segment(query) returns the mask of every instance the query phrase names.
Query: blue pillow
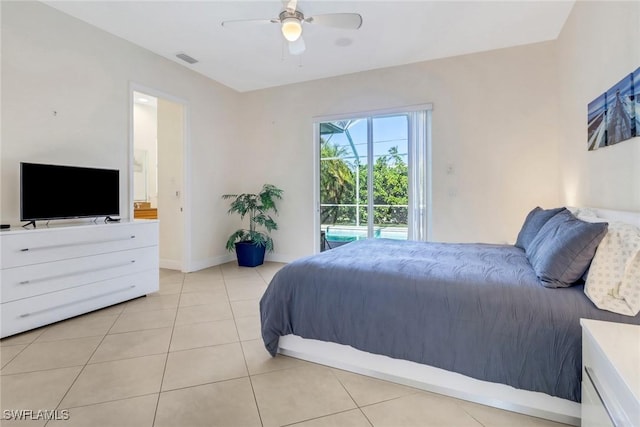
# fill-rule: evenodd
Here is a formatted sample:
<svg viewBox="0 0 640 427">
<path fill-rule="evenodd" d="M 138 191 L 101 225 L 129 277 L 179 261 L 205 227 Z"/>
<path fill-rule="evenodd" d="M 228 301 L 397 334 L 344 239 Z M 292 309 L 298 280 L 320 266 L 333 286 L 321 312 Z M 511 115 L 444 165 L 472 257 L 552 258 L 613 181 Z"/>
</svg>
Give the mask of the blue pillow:
<svg viewBox="0 0 640 427">
<path fill-rule="evenodd" d="M 518 235 L 515 246 L 527 251 L 529 246 L 545 223 L 559 212 L 566 210 L 564 207 L 560 208 L 545 210 L 539 207 L 536 207 L 528 214 L 522 227 Z"/>
<path fill-rule="evenodd" d="M 581 278 L 590 264 L 598 245 L 607 232 L 608 223 L 591 223 L 583 221 L 577 218 L 567 210 L 558 213 L 545 223 L 527 249 L 527 256 L 538 277 L 544 286 L 553 288 L 570 286 Z"/>
</svg>

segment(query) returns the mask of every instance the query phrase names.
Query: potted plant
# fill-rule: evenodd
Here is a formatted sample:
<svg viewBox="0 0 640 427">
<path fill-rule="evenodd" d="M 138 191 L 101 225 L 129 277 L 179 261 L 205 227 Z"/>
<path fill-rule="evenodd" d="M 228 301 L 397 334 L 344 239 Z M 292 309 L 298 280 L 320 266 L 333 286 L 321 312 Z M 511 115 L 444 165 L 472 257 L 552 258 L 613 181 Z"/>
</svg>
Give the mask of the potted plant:
<svg viewBox="0 0 640 427">
<path fill-rule="evenodd" d="M 235 249 L 239 266 L 253 267 L 263 264 L 266 251 L 273 252 L 273 241 L 269 234 L 273 230 L 277 230 L 277 224 L 269 214 L 270 210 L 277 214 L 276 200 L 281 200 L 283 191 L 271 184 L 264 184 L 260 193 L 256 194 L 226 194 L 222 196 L 223 200 L 232 199 L 228 214 L 236 213 L 240 215 L 241 221 L 245 216 L 249 216 L 249 229 L 239 229 L 230 236 L 226 244 L 227 250 L 231 251 Z M 262 227 L 267 231 L 257 231 L 258 226 Z"/>
</svg>

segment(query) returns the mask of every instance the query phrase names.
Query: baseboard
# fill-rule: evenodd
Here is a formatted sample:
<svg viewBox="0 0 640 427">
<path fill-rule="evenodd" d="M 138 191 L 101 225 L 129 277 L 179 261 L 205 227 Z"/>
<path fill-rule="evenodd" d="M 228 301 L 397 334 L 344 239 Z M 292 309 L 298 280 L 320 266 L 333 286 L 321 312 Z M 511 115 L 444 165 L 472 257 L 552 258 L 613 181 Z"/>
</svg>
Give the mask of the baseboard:
<svg viewBox="0 0 640 427">
<path fill-rule="evenodd" d="M 235 261 L 237 256 L 233 253 L 229 253 L 227 254 L 201 260 L 196 260 L 189 263 L 182 271 L 186 273 L 193 272 Z M 288 263 L 298 258 L 294 256 L 278 254 L 267 254 L 264 261 L 271 262 Z M 169 269 L 180 270 L 181 266 L 180 262 L 171 260 L 164 260 L 160 259 L 160 267 Z"/>
<path fill-rule="evenodd" d="M 289 263 L 301 257 L 298 256 L 298 257 L 290 255 L 274 253 L 270 253 L 272 254 L 266 254 L 265 259 L 265 261 L 272 262 L 285 263 Z"/>
<path fill-rule="evenodd" d="M 180 261 L 167 259 L 161 259 L 160 258 L 159 263 L 160 268 L 181 271 L 182 267 L 182 263 Z"/>
<path fill-rule="evenodd" d="M 224 255 L 201 260 L 192 261 L 187 267 L 186 272 L 193 272 L 201 270 L 223 264 L 229 262 L 234 261 L 236 258 L 235 254 L 230 253 L 225 255 Z"/>
</svg>

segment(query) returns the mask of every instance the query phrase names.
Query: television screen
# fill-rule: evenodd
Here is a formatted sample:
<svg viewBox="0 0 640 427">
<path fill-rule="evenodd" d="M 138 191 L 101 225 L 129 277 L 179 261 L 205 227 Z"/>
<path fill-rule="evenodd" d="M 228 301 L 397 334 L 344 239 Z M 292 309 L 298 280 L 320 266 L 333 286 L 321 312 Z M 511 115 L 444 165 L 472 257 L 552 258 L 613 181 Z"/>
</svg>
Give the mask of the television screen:
<svg viewBox="0 0 640 427">
<path fill-rule="evenodd" d="M 27 163 L 21 163 L 20 189 L 21 193 L 21 220 L 25 221 L 88 217 L 113 216 L 119 215 L 119 170 Z"/>
</svg>

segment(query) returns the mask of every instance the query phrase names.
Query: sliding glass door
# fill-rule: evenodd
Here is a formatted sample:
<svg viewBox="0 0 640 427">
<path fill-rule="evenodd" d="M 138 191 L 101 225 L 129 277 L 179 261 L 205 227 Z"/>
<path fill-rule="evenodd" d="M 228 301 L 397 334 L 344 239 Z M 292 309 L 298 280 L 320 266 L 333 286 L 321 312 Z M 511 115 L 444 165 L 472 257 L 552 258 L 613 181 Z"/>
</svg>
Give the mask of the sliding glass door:
<svg viewBox="0 0 640 427">
<path fill-rule="evenodd" d="M 423 211 L 426 206 L 426 115 L 413 112 L 407 112 L 318 122 L 316 127 L 319 139 L 319 210 L 321 234 L 321 250 L 327 250 L 361 238 L 423 239 L 427 234 L 420 222 L 427 219 Z M 422 124 L 416 125 L 422 118 Z"/>
<path fill-rule="evenodd" d="M 408 115 L 404 115 L 370 118 L 371 138 L 368 166 L 367 182 L 372 184 L 367 186 L 367 200 L 370 204 L 369 209 L 373 211 L 370 225 L 374 231 L 372 236 L 404 240 L 408 238 L 409 171 L 408 164 Z"/>
</svg>

